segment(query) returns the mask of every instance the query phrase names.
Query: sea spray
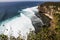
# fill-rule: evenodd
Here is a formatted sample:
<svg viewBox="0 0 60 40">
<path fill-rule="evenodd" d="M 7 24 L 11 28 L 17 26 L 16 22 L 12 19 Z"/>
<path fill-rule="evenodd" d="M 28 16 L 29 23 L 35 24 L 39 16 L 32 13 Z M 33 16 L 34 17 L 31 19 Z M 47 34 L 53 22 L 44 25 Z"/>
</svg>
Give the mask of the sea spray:
<svg viewBox="0 0 60 40">
<path fill-rule="evenodd" d="M 40 25 L 44 25 L 43 24 L 42 20 L 35 15 L 35 13 L 37 13 L 38 12 L 37 7 L 30 7 L 32 8 L 28 8 L 21 10 L 23 11 L 20 11 L 21 16 L 18 17 L 16 16 L 10 19 L 8 19 L 2 22 L 1 26 L 4 27 L 2 30 L 4 29 L 3 34 L 10 36 L 14 36 L 16 38 L 20 35 L 17 33 L 21 32 L 20 33 L 22 37 L 25 36 L 25 40 L 27 40 L 27 33 L 29 33 L 31 31 L 35 31 L 35 29 L 33 25 L 33 24 L 40 23 Z M 30 29 L 31 29 L 31 30 L 30 31 Z"/>
<path fill-rule="evenodd" d="M 34 14 L 38 14 L 38 8 L 37 10 L 38 6 L 35 7 L 27 8 L 22 10 L 21 13 L 28 17 L 29 18 L 30 18 L 33 24 L 40 23 L 40 26 L 44 25 L 43 21 L 38 17 Z"/>
</svg>

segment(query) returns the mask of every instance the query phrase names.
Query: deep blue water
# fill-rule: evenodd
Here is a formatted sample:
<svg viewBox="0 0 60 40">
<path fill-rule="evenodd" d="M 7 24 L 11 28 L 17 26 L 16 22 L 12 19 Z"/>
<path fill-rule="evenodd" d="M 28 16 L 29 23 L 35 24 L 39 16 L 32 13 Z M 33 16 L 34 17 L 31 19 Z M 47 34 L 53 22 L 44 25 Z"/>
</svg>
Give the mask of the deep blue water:
<svg viewBox="0 0 60 40">
<path fill-rule="evenodd" d="M 29 2 L 0 2 L 0 22 L 5 20 L 6 19 L 10 18 L 19 14 L 18 11 L 18 10 L 22 10 L 22 9 L 31 7 L 36 6 L 45 2 L 31 2 L 27 1 Z"/>
</svg>

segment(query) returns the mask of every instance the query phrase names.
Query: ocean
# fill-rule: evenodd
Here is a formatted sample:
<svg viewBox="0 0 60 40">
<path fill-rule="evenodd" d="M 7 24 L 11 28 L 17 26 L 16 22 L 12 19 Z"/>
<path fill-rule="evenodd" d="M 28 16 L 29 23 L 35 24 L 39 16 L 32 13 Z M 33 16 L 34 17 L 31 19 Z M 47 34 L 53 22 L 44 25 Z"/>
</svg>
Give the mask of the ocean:
<svg viewBox="0 0 60 40">
<path fill-rule="evenodd" d="M 27 32 L 29 34 L 30 31 L 35 31 L 35 29 L 33 25 L 34 24 L 39 23 L 41 24 L 39 25 L 44 25 L 42 20 L 35 15 L 35 13 L 39 12 L 38 11 L 37 7 L 39 7 L 37 6 L 41 4 L 45 2 L 6 2 L 2 3 L 1 1 L 0 6 L 0 34 L 4 34 L 8 36 L 8 37 L 13 36 L 16 38 L 19 36 L 20 33 L 22 35 L 22 39 L 25 35 L 25 38 L 24 39 L 27 40 Z M 33 21 L 33 24 L 32 23 Z"/>
<path fill-rule="evenodd" d="M 26 2 L 0 2 L 0 22 L 1 22 L 9 18 L 11 18 L 17 15 L 19 15 L 18 10 L 21 10 L 27 8 L 36 6 L 41 4 L 45 2 L 33 1 L 26 1 L 28 2 L 24 1 Z"/>
</svg>

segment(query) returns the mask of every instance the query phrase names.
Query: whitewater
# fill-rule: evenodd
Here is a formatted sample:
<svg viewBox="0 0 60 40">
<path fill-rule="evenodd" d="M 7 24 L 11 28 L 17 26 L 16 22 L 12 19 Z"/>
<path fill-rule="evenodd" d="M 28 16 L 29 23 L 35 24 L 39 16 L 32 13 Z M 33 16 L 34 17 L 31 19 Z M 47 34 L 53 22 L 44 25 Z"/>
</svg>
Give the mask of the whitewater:
<svg viewBox="0 0 60 40">
<path fill-rule="evenodd" d="M 27 40 L 27 33 L 28 35 L 30 31 L 36 31 L 35 30 L 35 29 L 33 25 L 33 24 L 34 24 L 40 22 L 43 26 L 43 24 L 42 20 L 38 18 L 38 17 L 34 14 L 38 12 L 38 8 L 37 10 L 38 6 L 36 6 L 34 7 L 27 8 L 25 9 L 20 10 L 22 11 L 18 10 L 18 11 L 20 14 L 20 16 L 16 16 L 10 19 L 8 19 L 4 21 L 1 23 L 0 24 L 0 34 L 4 34 L 8 36 L 8 37 L 13 36 L 16 38 L 20 35 L 18 34 L 21 34 L 22 38 L 25 37 L 24 39 Z M 33 23 L 32 25 L 32 21 Z M 30 30 L 30 29 L 31 29 L 32 30 Z"/>
</svg>

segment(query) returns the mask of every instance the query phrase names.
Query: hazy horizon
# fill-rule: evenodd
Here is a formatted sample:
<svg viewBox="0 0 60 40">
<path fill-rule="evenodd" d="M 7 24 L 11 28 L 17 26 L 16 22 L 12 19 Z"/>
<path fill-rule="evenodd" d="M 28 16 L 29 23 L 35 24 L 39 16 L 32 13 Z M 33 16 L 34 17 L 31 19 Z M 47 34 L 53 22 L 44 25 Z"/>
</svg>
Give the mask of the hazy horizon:
<svg viewBox="0 0 60 40">
<path fill-rule="evenodd" d="M 0 0 L 0 2 L 18 2 L 21 1 L 19 2 L 26 1 L 48 1 L 59 2 L 60 0 Z"/>
</svg>

